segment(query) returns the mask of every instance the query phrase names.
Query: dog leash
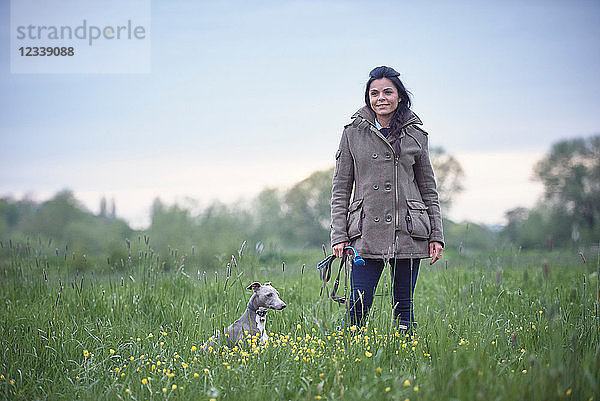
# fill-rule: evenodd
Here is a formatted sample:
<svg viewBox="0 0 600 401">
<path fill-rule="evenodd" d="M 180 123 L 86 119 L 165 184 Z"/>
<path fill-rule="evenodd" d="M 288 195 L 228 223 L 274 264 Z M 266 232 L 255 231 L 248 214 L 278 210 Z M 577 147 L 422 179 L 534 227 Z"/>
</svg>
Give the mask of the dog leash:
<svg viewBox="0 0 600 401">
<path fill-rule="evenodd" d="M 337 258 L 332 254 L 327 257 L 317 265 L 320 273 L 320 277 L 323 283 L 322 288 L 321 286 L 320 296 L 323 296 L 323 290 L 326 289 L 326 285 L 329 281 L 331 277 L 331 271 L 333 268 L 333 261 Z M 342 269 L 346 264 L 346 256 L 344 255 L 341 260 L 340 263 L 337 276 L 335 280 L 333 288 L 330 294 L 328 291 L 328 296 L 334 301 L 341 303 L 346 303 L 346 297 L 340 297 L 335 295 L 339 286 L 339 278 L 341 274 Z"/>
<path fill-rule="evenodd" d="M 347 269 L 347 254 L 344 252 L 339 265 L 338 273 L 334 282 L 332 291 L 327 295 L 334 301 L 345 304 L 347 301 L 347 282 L 345 285 L 344 297 L 336 296 L 339 284 L 342 268 Z M 323 289 L 325 288 L 331 277 L 331 272 L 334 259 L 337 257 L 333 254 L 328 256 L 316 265 L 320 273 L 320 277 L 324 285 L 321 287 L 320 296 L 323 296 Z M 365 262 L 353 246 L 346 246 L 343 251 L 350 250 L 354 253 L 353 264 L 359 266 L 364 266 Z"/>
</svg>

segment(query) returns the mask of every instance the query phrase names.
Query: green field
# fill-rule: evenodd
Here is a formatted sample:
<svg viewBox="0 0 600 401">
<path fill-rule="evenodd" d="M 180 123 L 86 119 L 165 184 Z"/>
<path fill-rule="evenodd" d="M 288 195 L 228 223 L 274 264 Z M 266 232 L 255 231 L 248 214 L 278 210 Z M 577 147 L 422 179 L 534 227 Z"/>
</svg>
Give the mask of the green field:
<svg viewBox="0 0 600 401">
<path fill-rule="evenodd" d="M 93 265 L 81 255 L 34 240 L 21 242 L 2 241 L 0 252 L 0 397 L 4 399 L 268 400 L 313 400 L 317 399 L 372 400 L 600 400 L 600 322 L 597 255 L 592 250 L 586 261 L 575 252 L 536 255 L 507 250 L 487 254 L 449 253 L 433 267 L 423 262 L 415 294 L 415 314 L 420 327 L 412 337 L 393 329 L 388 276 L 381 279 L 372 316 L 365 330 L 352 327 L 339 328 L 345 309 L 319 296 L 321 284 L 314 265 L 323 257 L 320 250 L 278 255 L 257 254 L 253 249 L 235 253 L 236 263 L 228 263 L 232 256 L 224 255 L 217 271 L 199 265 L 198 255 L 173 250 L 167 258 L 157 257 L 143 241 L 132 241 L 129 260 L 107 261 L 103 266 Z M 270 341 L 263 347 L 250 338 L 237 348 L 217 348 L 206 354 L 198 349 L 215 329 L 229 324 L 241 314 L 251 293 L 245 287 L 254 281 L 271 281 L 289 307 L 267 313 Z"/>
</svg>

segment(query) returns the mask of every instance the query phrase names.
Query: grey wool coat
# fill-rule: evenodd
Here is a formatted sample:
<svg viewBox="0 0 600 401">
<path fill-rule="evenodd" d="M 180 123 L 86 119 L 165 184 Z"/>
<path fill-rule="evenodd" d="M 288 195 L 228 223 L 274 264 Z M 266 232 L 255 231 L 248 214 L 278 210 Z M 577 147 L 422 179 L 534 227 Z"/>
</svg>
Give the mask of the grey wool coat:
<svg viewBox="0 0 600 401">
<path fill-rule="evenodd" d="M 385 257 L 406 258 L 429 258 L 429 243 L 435 240 L 444 244 L 441 213 L 434 174 L 429 157 L 427 133 L 420 128 L 421 120 L 413 113 L 403 126 L 400 137 L 401 154 L 396 154 L 392 146 L 376 127 L 374 112 L 365 106 L 353 115 L 350 123 L 345 126 L 337 153 L 333 179 L 331 209 L 331 246 L 344 242 L 350 242 L 364 258 L 381 259 Z"/>
</svg>

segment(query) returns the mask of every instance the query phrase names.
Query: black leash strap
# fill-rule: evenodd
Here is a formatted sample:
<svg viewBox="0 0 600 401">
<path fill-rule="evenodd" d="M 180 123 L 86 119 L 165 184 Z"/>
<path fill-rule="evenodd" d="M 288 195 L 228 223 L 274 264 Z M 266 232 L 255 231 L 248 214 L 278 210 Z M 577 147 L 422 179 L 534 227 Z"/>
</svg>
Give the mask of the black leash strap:
<svg viewBox="0 0 600 401">
<path fill-rule="evenodd" d="M 320 295 L 323 296 L 323 288 L 325 288 L 331 277 L 331 273 L 333 262 L 336 257 L 332 254 L 317 264 L 317 268 L 319 269 L 320 273 L 320 277 L 323 282 L 323 285 L 321 289 Z M 333 289 L 329 295 L 332 300 L 341 303 L 346 303 L 346 297 L 335 296 L 339 286 L 341 272 L 343 268 L 347 268 L 346 264 L 347 262 L 347 257 L 345 253 L 341 259 L 339 267 L 337 276 L 334 282 Z"/>
</svg>

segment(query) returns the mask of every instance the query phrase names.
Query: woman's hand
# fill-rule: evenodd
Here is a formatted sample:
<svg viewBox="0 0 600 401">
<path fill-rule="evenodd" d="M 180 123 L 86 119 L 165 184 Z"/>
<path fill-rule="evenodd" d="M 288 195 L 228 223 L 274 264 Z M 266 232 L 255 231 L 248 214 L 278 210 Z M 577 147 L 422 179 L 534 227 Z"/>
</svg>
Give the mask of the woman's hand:
<svg viewBox="0 0 600 401">
<path fill-rule="evenodd" d="M 347 242 L 342 242 L 344 243 L 340 243 L 333 246 L 333 252 L 335 256 L 340 258 L 342 257 L 344 252 L 344 248 L 350 244 Z"/>
<path fill-rule="evenodd" d="M 431 265 L 441 258 L 442 252 L 443 247 L 441 243 L 436 241 L 434 241 L 429 243 L 430 255 L 431 259 L 430 264 Z"/>
</svg>

